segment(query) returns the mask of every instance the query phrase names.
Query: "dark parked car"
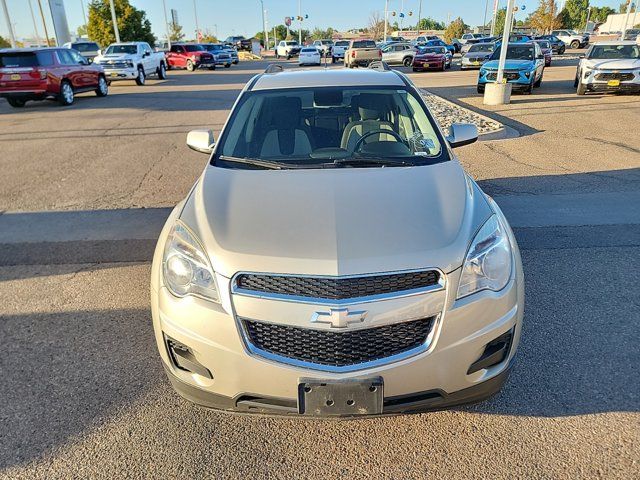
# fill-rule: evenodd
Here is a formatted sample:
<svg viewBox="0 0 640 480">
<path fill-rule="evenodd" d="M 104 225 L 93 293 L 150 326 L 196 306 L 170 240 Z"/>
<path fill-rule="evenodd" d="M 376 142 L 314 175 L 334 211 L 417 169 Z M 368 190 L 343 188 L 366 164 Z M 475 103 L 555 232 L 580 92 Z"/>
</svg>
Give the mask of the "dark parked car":
<svg viewBox="0 0 640 480">
<path fill-rule="evenodd" d="M 193 71 L 198 68 L 203 67 L 215 70 L 215 59 L 213 54 L 209 52 L 200 44 L 172 44 L 170 51 L 166 53 L 167 65 L 171 68 L 185 68 L 189 71 Z"/>
<path fill-rule="evenodd" d="M 251 51 L 252 49 L 252 43 L 250 39 L 247 39 L 243 36 L 230 36 L 223 42 L 227 45 L 237 48 L 238 50 L 242 50 Z"/>
<path fill-rule="evenodd" d="M 40 49 L 8 49 L 0 50 L 0 97 L 5 98 L 13 108 L 23 107 L 27 101 L 51 98 L 58 100 L 61 105 L 69 105 L 73 103 L 76 93 L 93 91 L 100 97 L 108 95 L 108 87 L 102 67 L 95 64 L 91 64 L 75 50 L 64 48 L 42 48 Z"/>
<path fill-rule="evenodd" d="M 95 57 L 99 55 L 100 48 L 98 44 L 94 42 L 86 41 L 78 41 L 76 42 L 69 42 L 64 44 L 63 47 L 73 49 L 77 51 L 84 57 L 91 62 L 92 62 Z"/>
<path fill-rule="evenodd" d="M 546 40 L 550 43 L 552 50 L 553 54 L 560 54 L 560 55 L 564 54 L 566 50 L 566 46 L 564 42 L 554 35 L 542 35 L 534 37 L 534 40 Z"/>
<path fill-rule="evenodd" d="M 431 69 L 435 69 L 444 71 L 447 67 L 447 52 L 445 47 L 441 46 L 422 46 L 417 48 L 416 54 L 413 59 L 412 68 L 414 72 L 427 70 Z"/>
<path fill-rule="evenodd" d="M 551 65 L 552 59 L 552 49 L 549 41 L 547 40 L 534 40 L 540 47 L 545 58 L 545 67 L 549 67 Z"/>
</svg>

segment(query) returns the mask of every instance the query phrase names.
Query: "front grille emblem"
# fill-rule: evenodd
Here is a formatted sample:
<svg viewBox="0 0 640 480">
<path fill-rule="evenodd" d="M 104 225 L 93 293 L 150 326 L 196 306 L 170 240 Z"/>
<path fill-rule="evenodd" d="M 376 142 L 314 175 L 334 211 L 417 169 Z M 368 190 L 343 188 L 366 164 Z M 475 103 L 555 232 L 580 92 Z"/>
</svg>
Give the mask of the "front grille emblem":
<svg viewBox="0 0 640 480">
<path fill-rule="evenodd" d="M 314 323 L 329 324 L 333 328 L 345 328 L 351 324 L 363 322 L 367 314 L 367 311 L 351 311 L 347 308 L 331 308 L 329 312 L 325 311 L 317 311 L 312 315 L 311 322 Z"/>
</svg>

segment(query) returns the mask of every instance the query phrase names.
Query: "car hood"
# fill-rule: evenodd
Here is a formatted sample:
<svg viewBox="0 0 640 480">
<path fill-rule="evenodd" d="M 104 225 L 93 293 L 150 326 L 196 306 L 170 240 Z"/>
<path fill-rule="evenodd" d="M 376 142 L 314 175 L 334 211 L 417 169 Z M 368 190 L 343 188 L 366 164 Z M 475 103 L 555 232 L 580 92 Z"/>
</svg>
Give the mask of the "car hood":
<svg viewBox="0 0 640 480">
<path fill-rule="evenodd" d="M 640 59 L 584 59 L 584 66 L 586 67 L 602 69 L 611 69 L 615 70 L 632 69 L 640 68 Z"/>
<path fill-rule="evenodd" d="M 464 57 L 469 58 L 486 58 L 492 55 L 492 52 L 469 52 L 464 55 Z"/>
<path fill-rule="evenodd" d="M 507 59 L 505 63 L 505 69 L 508 70 L 533 69 L 533 62 L 529 60 L 511 60 Z M 499 60 L 491 60 L 483 65 L 483 68 L 490 70 L 498 70 Z"/>
<path fill-rule="evenodd" d="M 105 61 L 114 60 L 126 60 L 135 58 L 137 56 L 134 54 L 106 54 L 108 55 L 103 55 L 98 57 L 99 60 L 107 60 Z"/>
<path fill-rule="evenodd" d="M 200 238 L 216 272 L 229 278 L 239 271 L 328 275 L 344 275 L 436 267 L 448 272 L 460 267 L 473 234 L 492 212 L 485 198 L 456 160 L 418 167 L 313 169 L 309 170 L 248 170 L 207 167 L 186 203 L 180 217 Z"/>
<path fill-rule="evenodd" d="M 433 59 L 441 59 L 445 58 L 446 54 L 433 54 L 435 53 L 423 54 L 419 53 L 415 55 L 415 58 L 422 59 L 430 60 Z"/>
</svg>

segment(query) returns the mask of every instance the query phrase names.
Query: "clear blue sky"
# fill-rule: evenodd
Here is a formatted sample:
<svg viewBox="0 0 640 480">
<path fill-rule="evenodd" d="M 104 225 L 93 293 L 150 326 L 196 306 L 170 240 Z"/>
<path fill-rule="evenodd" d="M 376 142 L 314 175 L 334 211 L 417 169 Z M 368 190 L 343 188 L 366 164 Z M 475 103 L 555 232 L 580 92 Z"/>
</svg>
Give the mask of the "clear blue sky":
<svg viewBox="0 0 640 480">
<path fill-rule="evenodd" d="M 233 34 L 250 36 L 262 29 L 259 0 L 196 0 L 199 27 L 203 30 L 208 29 L 213 33 L 217 32 L 220 39 Z M 302 13 L 309 16 L 303 28 L 332 27 L 341 30 L 364 26 L 368 23 L 369 16 L 376 11 L 383 17 L 384 0 L 302 0 Z M 474 26 L 482 24 L 485 8 L 485 0 L 422 0 L 422 17 L 430 16 L 441 21 L 446 21 L 449 15 L 452 19 L 461 16 L 467 24 Z M 6 0 L 11 17 L 18 38 L 33 36 L 34 30 L 29 10 L 28 0 Z M 268 25 L 283 23 L 285 16 L 298 15 L 298 0 L 264 0 L 265 9 L 268 13 Z M 152 24 L 154 33 L 158 37 L 164 37 L 163 24 L 162 0 L 130 0 L 135 7 L 145 10 Z M 176 9 L 184 32 L 188 34 L 195 31 L 195 21 L 193 0 L 166 0 L 167 9 Z M 64 0 L 69 26 L 72 32 L 83 23 L 82 4 L 87 8 L 88 0 Z M 517 13 L 522 18 L 538 6 L 539 0 L 517 0 L 517 5 L 526 7 L 525 11 Z M 411 11 L 417 16 L 420 0 L 404 0 L 404 13 Z M 609 6 L 616 9 L 622 0 L 592 0 L 591 4 L 595 6 Z M 47 0 L 41 0 L 50 30 L 52 32 Z M 400 11 L 402 0 L 390 0 L 390 10 Z M 6 38 L 9 34 L 3 17 L 0 23 L 0 34 Z M 43 36 L 42 22 L 38 20 L 39 35 Z M 37 16 L 37 0 L 31 1 Z M 506 5 L 506 0 L 499 0 L 500 6 Z M 494 0 L 488 0 L 490 11 Z M 414 23 L 413 18 L 406 23 Z M 563 0 L 557 0 L 561 6 Z"/>
</svg>

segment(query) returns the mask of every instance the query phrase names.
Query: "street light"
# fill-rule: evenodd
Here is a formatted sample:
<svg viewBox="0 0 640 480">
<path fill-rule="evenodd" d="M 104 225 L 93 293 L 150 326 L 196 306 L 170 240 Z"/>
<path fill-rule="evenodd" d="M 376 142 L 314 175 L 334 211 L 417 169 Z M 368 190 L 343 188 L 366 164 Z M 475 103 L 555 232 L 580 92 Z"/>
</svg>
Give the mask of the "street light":
<svg viewBox="0 0 640 480">
<path fill-rule="evenodd" d="M 268 36 L 267 32 L 265 16 L 264 1 L 260 0 L 261 6 L 262 17 L 263 29 L 263 35 L 264 47 L 265 51 L 268 50 Z"/>
<path fill-rule="evenodd" d="M 114 2 L 113 0 L 110 0 L 110 5 L 112 20 L 113 24 L 116 43 L 120 43 L 120 39 L 119 30 L 117 25 L 117 21 L 115 9 Z"/>
<path fill-rule="evenodd" d="M 590 5 L 588 8 L 588 13 L 586 21 L 585 26 L 584 32 L 586 33 L 588 29 L 590 18 L 592 8 Z"/>
<path fill-rule="evenodd" d="M 171 48 L 171 42 L 169 26 L 166 7 L 166 0 L 163 0 L 163 9 L 165 26 L 165 30 L 166 32 L 168 49 L 170 50 Z"/>
</svg>

